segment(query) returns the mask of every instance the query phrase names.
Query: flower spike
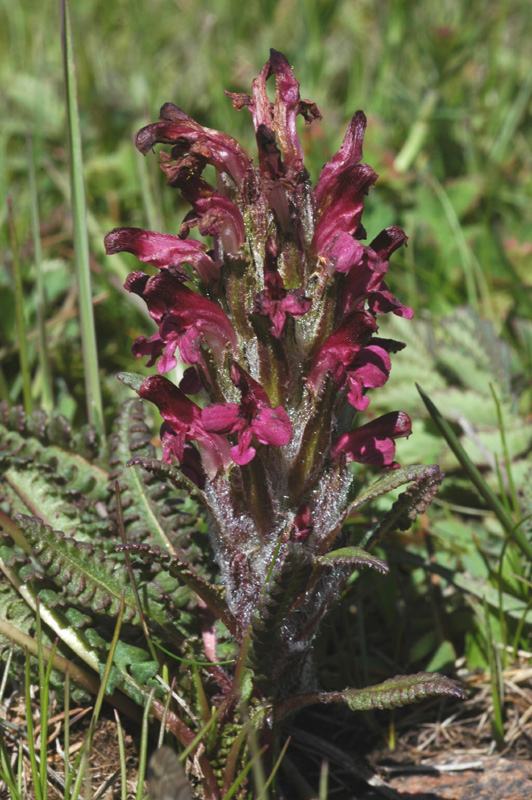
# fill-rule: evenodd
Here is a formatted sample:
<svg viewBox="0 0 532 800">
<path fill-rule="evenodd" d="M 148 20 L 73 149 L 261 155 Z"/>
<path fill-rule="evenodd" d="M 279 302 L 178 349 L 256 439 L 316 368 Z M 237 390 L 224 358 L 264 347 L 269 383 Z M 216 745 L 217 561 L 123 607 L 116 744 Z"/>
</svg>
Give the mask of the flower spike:
<svg viewBox="0 0 532 800">
<path fill-rule="evenodd" d="M 168 186 L 178 191 L 191 208 L 173 235 L 123 227 L 110 231 L 105 240 L 107 253 L 132 252 L 156 274 L 135 271 L 126 279 L 125 289 L 143 298 L 156 328 L 135 340 L 132 351 L 157 366 L 158 375 L 128 378 L 129 385 L 158 408 L 162 418 L 161 439 L 166 474 L 181 472 L 196 484 L 209 512 L 209 535 L 224 591 L 209 610 L 227 604 L 240 650 L 237 673 L 246 658 L 251 667 L 254 700 L 289 710 L 291 697 L 316 697 L 309 655 L 320 621 L 360 565 L 386 572 L 386 565 L 341 534 L 342 525 L 364 502 L 411 482 L 403 501 L 408 519 L 427 506 L 437 489 L 439 469 L 421 467 L 398 470 L 357 496 L 358 476 L 349 463 L 395 471 L 397 441 L 412 432 L 409 415 L 398 410 L 369 421 L 362 420 L 372 393 L 388 381 L 393 357 L 403 345 L 376 334 L 387 312 L 409 319 L 413 314 L 386 286 L 391 257 L 408 239 L 399 226 L 388 227 L 367 244 L 362 220 L 366 196 L 378 177 L 362 159 L 367 119 L 361 110 L 353 115 L 339 150 L 324 167 L 314 189 L 304 163 L 304 152 L 298 133 L 299 115 L 307 123 L 322 118 L 315 104 L 301 99 L 299 85 L 286 57 L 272 49 L 249 94 L 228 93 L 235 109 L 249 109 L 255 132 L 259 160 L 255 163 L 232 137 L 201 125 L 172 103 L 164 104 L 159 121 L 140 130 L 135 144 L 145 155 L 157 142 L 170 146 L 159 155 Z M 218 668 L 210 673 L 226 697 L 227 719 L 234 720 L 234 678 Z M 188 367 L 177 386 L 169 379 L 179 360 Z M 209 654 L 214 655 L 215 627 L 209 622 Z M 203 175 L 208 165 L 218 173 L 212 185 Z M 193 228 L 207 243 L 188 238 Z M 274 84 L 275 96 L 271 102 L 267 82 Z"/>
</svg>

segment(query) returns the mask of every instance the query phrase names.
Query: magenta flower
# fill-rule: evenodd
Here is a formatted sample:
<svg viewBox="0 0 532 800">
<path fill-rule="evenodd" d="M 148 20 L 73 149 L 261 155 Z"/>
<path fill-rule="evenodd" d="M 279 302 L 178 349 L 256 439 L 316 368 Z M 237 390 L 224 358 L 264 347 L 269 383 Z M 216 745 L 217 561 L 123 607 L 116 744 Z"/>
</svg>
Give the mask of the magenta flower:
<svg viewBox="0 0 532 800">
<path fill-rule="evenodd" d="M 274 337 L 279 339 L 283 332 L 287 315 L 297 318 L 302 316 L 309 311 L 312 303 L 311 299 L 304 296 L 303 290 L 297 288 L 286 290 L 281 276 L 278 271 L 277 264 L 277 250 L 276 243 L 270 238 L 267 243 L 265 253 L 264 277 L 265 289 L 255 295 L 253 309 L 254 313 L 269 317 L 272 324 L 270 331 Z"/>
<path fill-rule="evenodd" d="M 365 247 L 357 243 L 359 247 L 358 256 L 351 264 L 343 289 L 343 298 L 342 309 L 343 313 L 348 313 L 355 308 L 363 306 L 366 299 L 370 310 L 376 314 L 392 312 L 397 315 L 409 319 L 413 317 L 413 310 L 401 304 L 388 290 L 384 281 L 388 266 L 389 259 L 392 253 L 406 242 L 407 238 L 402 229 L 393 226 L 384 230 L 374 239 L 369 247 Z"/>
<path fill-rule="evenodd" d="M 330 375 L 337 389 L 348 387 L 347 399 L 356 410 L 364 410 L 371 400 L 363 393 L 366 388 L 374 388 L 384 385 L 388 378 L 391 366 L 389 355 L 384 347 L 376 343 L 370 344 L 372 335 L 377 328 L 374 318 L 367 312 L 361 310 L 350 313 L 338 328 L 326 339 L 315 357 L 310 371 L 309 384 L 315 394 L 319 394 L 323 388 L 326 376 Z"/>
<path fill-rule="evenodd" d="M 237 434 L 238 442 L 231 450 L 231 456 L 234 462 L 241 466 L 249 463 L 255 456 L 256 450 L 251 444 L 253 437 L 259 442 L 266 445 L 281 446 L 288 444 L 292 431 L 291 423 L 284 409 L 280 406 L 272 408 L 267 394 L 262 387 L 247 374 L 237 363 L 231 364 L 231 379 L 241 393 L 242 398 L 240 404 L 233 403 L 215 404 L 205 407 L 201 413 L 202 423 L 206 431 L 228 434 Z"/>
<path fill-rule="evenodd" d="M 213 165 L 218 172 L 227 174 L 239 186 L 250 166 L 250 161 L 236 140 L 227 135 L 200 125 L 190 118 L 182 109 L 171 103 L 166 103 L 161 109 L 159 123 L 149 125 L 140 130 L 136 138 L 136 146 L 144 154 L 150 151 L 156 143 L 174 144 L 171 157 L 177 161 L 182 157 L 193 156 L 200 162 Z"/>
<path fill-rule="evenodd" d="M 395 469 L 399 467 L 398 463 L 394 461 L 395 453 L 395 442 L 397 438 L 408 437 L 411 433 L 411 420 L 405 412 L 391 412 L 356 429 L 341 436 L 333 445 L 331 449 L 331 457 L 337 459 L 344 453 L 347 462 L 354 461 L 364 464 L 391 469 Z"/>
<path fill-rule="evenodd" d="M 201 419 L 201 409 L 171 382 L 164 377 L 159 375 L 146 378 L 138 389 L 139 396 L 153 402 L 157 407 L 166 424 L 162 429 L 163 459 L 171 463 L 172 457 L 181 462 L 185 459 L 185 451 L 188 455 L 189 466 L 193 461 L 199 462 L 191 456 L 192 448 L 187 446 L 189 442 L 196 441 L 201 455 L 201 464 L 209 477 L 214 477 L 219 470 L 226 467 L 229 461 L 229 444 L 224 437 L 213 435 L 205 429 Z"/>
<path fill-rule="evenodd" d="M 206 653 L 216 660 L 217 617 L 237 642 L 236 671 L 214 664 L 208 670 L 223 698 L 219 737 L 232 742 L 226 724 L 235 722 L 235 688 L 244 665 L 252 683 L 253 701 L 265 710 L 261 734 L 268 745 L 269 724 L 305 703 L 322 700 L 327 693 L 317 694 L 310 653 L 319 624 L 357 567 L 366 566 L 385 573 L 386 565 L 361 547 L 355 533 L 341 530 L 362 505 L 389 490 L 413 482 L 388 519 L 400 527 L 429 503 L 442 476 L 437 467 L 409 467 L 359 493 L 360 475 L 349 462 L 388 470 L 397 469 L 396 441 L 412 433 L 408 415 L 400 410 L 365 423 L 358 418 L 370 402 L 368 393 L 384 385 L 390 376 L 391 357 L 404 346 L 380 333 L 376 319 L 385 332 L 387 312 L 409 319 L 414 313 L 391 293 L 386 284 L 392 254 L 407 241 L 403 230 L 390 226 L 367 243 L 362 221 L 365 198 L 378 176 L 361 158 L 366 119 L 360 110 L 354 114 L 340 149 L 324 167 L 314 189 L 304 163 L 304 151 L 297 132 L 298 115 L 309 123 L 322 117 L 314 103 L 300 98 L 299 86 L 286 58 L 274 49 L 248 94 L 228 93 L 235 109 L 249 109 L 253 123 L 259 158 L 255 164 L 232 137 L 198 124 L 170 102 L 162 107 L 159 121 L 140 130 L 135 143 L 144 155 L 157 143 L 171 145 L 159 155 L 168 186 L 179 191 L 191 208 L 174 235 L 118 227 L 106 236 L 107 253 L 129 251 L 156 270 L 154 275 L 133 271 L 124 285 L 145 301 L 156 330 L 136 339 L 132 351 L 166 374 L 180 361 L 189 366 L 178 387 L 161 374 L 148 377 L 124 376 L 124 381 L 160 410 L 163 457 L 171 466 L 136 457 L 135 461 L 175 484 L 183 484 L 209 509 L 209 541 L 219 569 L 219 586 L 211 586 L 182 563 L 175 569 L 204 602 L 209 617 Z M 422 680 L 381 688 L 362 707 L 392 705 L 428 692 L 424 675 Z M 224 791 L 234 783 L 235 758 L 224 778 Z M 209 242 L 204 245 L 188 238 L 193 228 Z M 328 694 L 354 703 L 347 690 Z M 203 176 L 208 165 L 216 174 L 212 184 Z M 275 81 L 275 98 L 272 103 L 266 81 Z M 219 797 L 215 782 L 205 796 Z M 444 678 L 435 693 L 447 689 Z M 364 510 L 364 521 L 375 513 Z"/>
<path fill-rule="evenodd" d="M 175 349 L 179 347 L 182 361 L 186 364 L 195 364 L 204 365 L 202 346 L 204 342 L 208 344 L 217 362 L 222 363 L 227 347 L 237 351 L 237 341 L 235 332 L 228 317 L 217 305 L 185 286 L 179 275 L 169 271 L 162 272 L 150 278 L 144 273 L 137 271 L 130 274 L 125 285 L 126 289 L 141 296 L 146 301 L 151 316 L 159 326 L 159 332 L 148 338 L 140 337 L 134 342 L 133 351 L 136 356 L 150 355 L 149 365 L 153 364 L 156 358 L 163 356 L 159 362 L 158 369 L 160 373 L 165 373 L 176 366 Z"/>
<path fill-rule="evenodd" d="M 133 254 L 141 261 L 148 263 L 161 269 L 169 267 L 178 268 L 187 263 L 192 266 L 206 285 L 218 277 L 218 269 L 215 263 L 206 252 L 206 246 L 198 241 L 190 239 L 184 239 L 174 235 L 157 233 L 135 228 L 116 228 L 108 233 L 105 238 L 105 245 L 107 254 L 125 251 Z M 183 280 L 188 280 L 188 276 L 184 270 L 178 274 L 183 275 Z"/>
</svg>

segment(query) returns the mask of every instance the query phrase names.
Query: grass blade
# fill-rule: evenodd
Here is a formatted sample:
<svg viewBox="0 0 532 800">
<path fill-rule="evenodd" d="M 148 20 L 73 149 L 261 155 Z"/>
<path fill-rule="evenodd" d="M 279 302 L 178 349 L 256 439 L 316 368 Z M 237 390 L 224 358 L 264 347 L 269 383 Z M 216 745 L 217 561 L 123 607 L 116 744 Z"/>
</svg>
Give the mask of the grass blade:
<svg viewBox="0 0 532 800">
<path fill-rule="evenodd" d="M 39 359 L 42 385 L 41 396 L 41 408 L 49 413 L 53 408 L 53 394 L 52 379 L 45 329 L 45 314 L 46 302 L 42 261 L 40 233 L 40 223 L 34 153 L 31 133 L 28 129 L 26 137 L 32 225 L 37 296 L 36 301 L 38 337 L 39 345 Z"/>
<path fill-rule="evenodd" d="M 79 309 L 88 417 L 90 422 L 94 424 L 100 435 L 104 435 L 103 409 L 98 369 L 98 361 L 92 300 L 88 235 L 86 220 L 86 209 L 80 124 L 77 100 L 77 93 L 71 22 L 68 0 L 61 0 L 62 43 L 70 154 L 71 194 L 75 259 L 79 298 Z"/>
<path fill-rule="evenodd" d="M 513 520 L 495 494 L 486 482 L 476 466 L 471 460 L 463 448 L 450 425 L 444 418 L 436 406 L 423 391 L 417 383 L 417 388 L 430 415 L 445 440 L 481 496 L 498 519 L 504 531 L 511 536 L 527 557 L 532 560 L 532 546 L 526 537 Z"/>
<path fill-rule="evenodd" d="M 9 225 L 13 264 L 16 327 L 18 336 L 20 365 L 22 380 L 23 400 L 24 410 L 28 415 L 32 410 L 31 379 L 27 343 L 26 327 L 24 313 L 24 302 L 22 280 L 15 229 L 13 209 L 11 198 L 7 198 Z"/>
</svg>

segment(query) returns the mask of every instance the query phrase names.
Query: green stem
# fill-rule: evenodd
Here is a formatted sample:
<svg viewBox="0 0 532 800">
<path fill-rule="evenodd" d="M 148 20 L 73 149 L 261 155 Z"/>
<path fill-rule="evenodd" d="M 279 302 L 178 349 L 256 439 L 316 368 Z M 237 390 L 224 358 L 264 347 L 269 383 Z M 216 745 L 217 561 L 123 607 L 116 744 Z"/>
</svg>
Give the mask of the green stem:
<svg viewBox="0 0 532 800">
<path fill-rule="evenodd" d="M 71 195 L 75 260 L 79 299 L 79 308 L 87 403 L 88 420 L 94 424 L 99 434 L 104 437 L 103 409 L 98 369 L 98 361 L 92 299 L 88 235 L 86 220 L 87 216 L 83 174 L 82 146 L 78 106 L 74 56 L 72 38 L 72 30 L 68 0 L 61 0 L 62 44 L 70 155 L 71 177 Z"/>
<path fill-rule="evenodd" d="M 37 322 L 39 345 L 39 359 L 42 383 L 41 402 L 42 407 L 46 412 L 51 412 L 53 408 L 53 396 L 52 379 L 45 329 L 45 313 L 46 303 L 40 234 L 40 224 L 35 163 L 31 132 L 28 130 L 26 136 L 31 209 L 37 296 L 36 300 Z"/>
<path fill-rule="evenodd" d="M 22 278 L 18 253 L 18 247 L 15 230 L 14 218 L 11 198 L 8 196 L 7 200 L 10 236 L 13 261 L 14 290 L 15 300 L 15 316 L 17 333 L 19 345 L 19 350 L 20 366 L 22 379 L 23 401 L 24 409 L 27 414 L 31 413 L 32 409 L 31 382 L 27 344 L 26 327 L 24 315 L 24 306 Z"/>
</svg>

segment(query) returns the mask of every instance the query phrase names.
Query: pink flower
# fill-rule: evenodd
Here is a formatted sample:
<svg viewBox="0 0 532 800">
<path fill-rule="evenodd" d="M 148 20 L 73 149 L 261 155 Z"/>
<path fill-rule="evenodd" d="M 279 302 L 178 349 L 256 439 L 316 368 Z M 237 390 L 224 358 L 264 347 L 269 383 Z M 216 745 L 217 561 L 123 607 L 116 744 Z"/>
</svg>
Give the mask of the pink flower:
<svg viewBox="0 0 532 800">
<path fill-rule="evenodd" d="M 107 255 L 124 251 L 129 252 L 136 256 L 139 260 L 150 264 L 161 269 L 171 267 L 177 268 L 185 264 L 190 264 L 198 273 L 203 282 L 207 285 L 218 276 L 219 271 L 215 263 L 205 251 L 206 247 L 203 243 L 190 239 L 184 239 L 174 235 L 157 233 L 141 229 L 124 227 L 114 229 L 106 235 L 104 241 Z M 188 280 L 187 273 L 182 272 L 184 279 Z"/>
<path fill-rule="evenodd" d="M 300 99 L 299 86 L 284 55 L 272 48 L 269 60 L 253 83 L 252 97 L 242 94 L 226 93 L 233 101 L 234 107 L 238 109 L 247 106 L 251 112 L 258 145 L 260 170 L 262 175 L 272 179 L 287 175 L 296 176 L 304 170 L 304 154 L 296 129 L 296 118 L 300 113 L 308 124 L 314 119 L 321 119 L 321 115 L 315 103 Z M 270 103 L 266 88 L 266 81 L 273 74 L 276 79 L 276 88 L 275 103 Z"/>
<path fill-rule="evenodd" d="M 199 160 L 214 166 L 218 172 L 225 173 L 231 177 L 236 185 L 240 185 L 250 166 L 250 160 L 236 140 L 228 135 L 200 125 L 189 117 L 182 109 L 171 103 L 166 103 L 161 109 L 159 122 L 147 126 L 140 130 L 136 137 L 136 146 L 144 155 L 157 143 L 173 144 L 172 157 L 176 159 L 185 154 L 194 156 Z"/>
<path fill-rule="evenodd" d="M 202 409 L 202 422 L 206 431 L 228 434 L 237 433 L 239 442 L 231 449 L 231 456 L 234 462 L 241 466 L 251 462 L 257 451 L 251 444 L 253 437 L 261 444 L 280 446 L 286 445 L 290 440 L 292 433 L 291 423 L 285 410 L 280 405 L 272 409 L 267 392 L 245 372 L 237 363 L 233 362 L 231 366 L 231 379 L 242 395 L 241 404 L 232 403 L 214 404 Z"/>
<path fill-rule="evenodd" d="M 413 317 L 413 310 L 401 304 L 388 290 L 384 278 L 387 272 L 391 255 L 397 249 L 406 243 L 407 238 L 401 228 L 392 226 L 382 231 L 372 242 L 370 246 L 366 247 L 357 242 L 359 248 L 358 257 L 351 265 L 342 290 L 342 309 L 345 314 L 363 305 L 365 300 L 368 300 L 369 307 L 375 314 L 392 312 L 397 315 L 409 319 Z"/>
<path fill-rule="evenodd" d="M 185 286 L 179 276 L 169 270 L 150 277 L 138 270 L 129 275 L 125 285 L 126 289 L 139 295 L 146 301 L 151 316 L 159 327 L 159 331 L 150 337 L 140 337 L 134 342 L 133 351 L 137 356 L 150 355 L 150 364 L 162 355 L 158 365 L 159 373 L 165 373 L 176 366 L 175 349 L 179 347 L 182 361 L 186 364 L 204 365 L 202 350 L 203 343 L 208 345 L 218 363 L 223 361 L 227 347 L 237 351 L 237 340 L 235 331 L 225 312 L 213 302 Z"/>
<path fill-rule="evenodd" d="M 270 318 L 272 325 L 270 331 L 275 338 L 281 338 L 285 324 L 287 314 L 297 318 L 308 312 L 312 303 L 311 299 L 306 297 L 301 289 L 285 289 L 283 280 L 277 269 L 277 246 L 271 237 L 266 244 L 264 272 L 265 289 L 255 294 L 253 312 Z"/>
<path fill-rule="evenodd" d="M 170 463 L 173 458 L 193 469 L 198 460 L 193 454 L 194 450 L 187 444 L 192 441 L 197 441 L 202 466 L 210 479 L 221 469 L 225 468 L 229 462 L 229 444 L 225 438 L 206 431 L 201 419 L 201 409 L 178 388 L 163 376 L 155 375 L 144 379 L 138 391 L 139 396 L 152 402 L 157 406 L 165 423 L 161 430 L 164 460 Z"/>
<path fill-rule="evenodd" d="M 363 247 L 358 240 L 364 238 L 366 234 L 361 222 L 364 197 L 378 177 L 371 167 L 362 163 L 362 145 L 366 122 L 365 115 L 359 111 L 354 115 L 339 151 L 324 167 L 313 194 L 318 206 L 319 220 L 313 237 L 313 249 L 324 263 L 326 270 L 330 275 L 334 270 L 345 274 L 359 259 Z"/>
<path fill-rule="evenodd" d="M 338 460 L 344 453 L 347 462 L 354 461 L 372 466 L 383 467 L 394 470 L 400 466 L 394 461 L 395 453 L 395 439 L 409 436 L 411 432 L 411 420 L 405 412 L 391 412 L 341 436 L 332 446 L 331 453 L 332 458 Z"/>
</svg>

